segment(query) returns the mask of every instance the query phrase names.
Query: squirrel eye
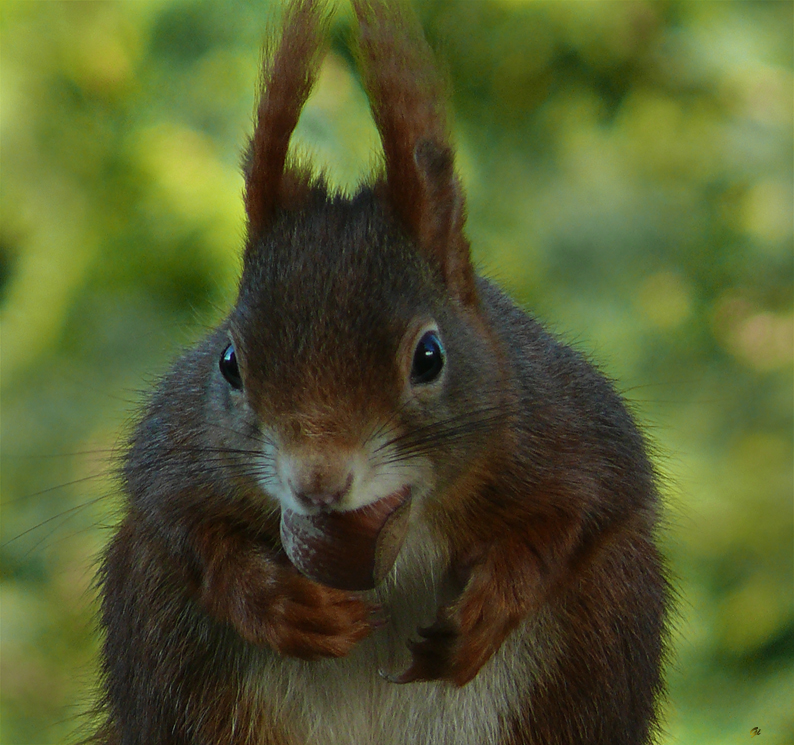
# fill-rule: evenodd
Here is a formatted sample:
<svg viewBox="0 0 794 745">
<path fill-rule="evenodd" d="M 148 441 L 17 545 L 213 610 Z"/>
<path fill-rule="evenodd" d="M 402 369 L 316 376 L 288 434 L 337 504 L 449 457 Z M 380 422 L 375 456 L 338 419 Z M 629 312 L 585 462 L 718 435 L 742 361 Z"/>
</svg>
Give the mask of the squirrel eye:
<svg viewBox="0 0 794 745">
<path fill-rule="evenodd" d="M 416 385 L 429 383 L 436 379 L 443 368 L 445 360 L 445 352 L 438 335 L 435 331 L 429 331 L 422 336 L 414 352 L 411 374 L 411 383 Z"/>
<path fill-rule="evenodd" d="M 242 389 L 243 385 L 238 366 L 235 350 L 233 344 L 229 344 L 223 352 L 219 361 L 219 368 L 222 374 L 227 381 L 233 388 L 238 390 Z"/>
</svg>

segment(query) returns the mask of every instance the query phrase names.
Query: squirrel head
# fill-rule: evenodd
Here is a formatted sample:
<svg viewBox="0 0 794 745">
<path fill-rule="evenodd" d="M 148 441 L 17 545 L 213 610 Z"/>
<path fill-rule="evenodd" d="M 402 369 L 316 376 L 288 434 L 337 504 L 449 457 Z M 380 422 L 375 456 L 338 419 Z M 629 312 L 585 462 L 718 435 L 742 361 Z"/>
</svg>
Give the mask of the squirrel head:
<svg viewBox="0 0 794 745">
<path fill-rule="evenodd" d="M 246 159 L 245 192 L 248 232 L 239 296 L 228 325 L 228 338 L 219 365 L 229 391 L 229 410 L 260 431 L 265 446 L 259 483 L 285 508 L 305 514 L 358 509 L 399 490 L 428 491 L 463 463 L 477 443 L 464 423 L 494 415 L 493 342 L 484 334 L 469 246 L 464 234 L 464 198 L 455 170 L 442 102 L 442 86 L 432 66 L 430 51 L 415 22 L 395 6 L 353 0 L 359 26 L 359 59 L 384 153 L 384 171 L 350 198 L 328 194 L 324 184 L 288 159 L 288 143 L 321 62 L 329 17 L 311 0 L 299 0 L 288 7 L 280 40 L 265 64 L 255 130 Z"/>
</svg>

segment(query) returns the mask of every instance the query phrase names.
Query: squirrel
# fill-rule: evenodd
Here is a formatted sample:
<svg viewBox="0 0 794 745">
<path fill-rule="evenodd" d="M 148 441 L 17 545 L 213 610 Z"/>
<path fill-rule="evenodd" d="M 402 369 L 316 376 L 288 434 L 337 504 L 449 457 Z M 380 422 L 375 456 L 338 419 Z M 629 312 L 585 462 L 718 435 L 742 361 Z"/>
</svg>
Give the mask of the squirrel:
<svg viewBox="0 0 794 745">
<path fill-rule="evenodd" d="M 465 204 L 444 109 L 444 88 L 417 22 L 405 7 L 382 0 L 354 0 L 362 78 L 382 143 L 385 166 L 350 197 L 335 193 L 288 153 L 290 137 L 315 80 L 329 36 L 329 10 L 316 0 L 292 0 L 266 60 L 253 135 L 244 162 L 247 231 L 238 296 L 228 317 L 165 373 L 137 422 L 120 469 L 124 514 L 100 564 L 102 718 L 91 741 L 104 744 L 367 745 L 641 745 L 658 734 L 670 589 L 656 539 L 662 508 L 644 437 L 614 387 L 583 355 L 560 342 L 473 268 L 465 231 Z"/>
</svg>

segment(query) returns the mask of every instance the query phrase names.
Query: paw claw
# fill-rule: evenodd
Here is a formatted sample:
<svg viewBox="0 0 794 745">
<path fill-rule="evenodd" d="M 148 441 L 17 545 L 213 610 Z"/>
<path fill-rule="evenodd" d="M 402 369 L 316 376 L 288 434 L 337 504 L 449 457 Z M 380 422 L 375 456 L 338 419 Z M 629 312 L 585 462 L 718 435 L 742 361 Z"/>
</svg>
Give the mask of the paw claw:
<svg viewBox="0 0 794 745">
<path fill-rule="evenodd" d="M 384 680 L 390 683 L 397 683 L 398 681 L 399 675 L 391 673 L 388 673 L 384 668 L 379 668 L 377 672 L 380 677 Z"/>
<path fill-rule="evenodd" d="M 389 613 L 384 610 L 382 606 L 378 605 L 372 607 L 369 612 L 369 623 L 372 629 L 378 629 L 389 625 L 390 619 Z"/>
<path fill-rule="evenodd" d="M 378 670 L 378 674 L 381 678 L 390 683 L 401 685 L 414 682 L 418 679 L 416 675 L 413 671 L 413 665 L 405 671 L 399 674 L 386 672 L 383 668 Z"/>
</svg>

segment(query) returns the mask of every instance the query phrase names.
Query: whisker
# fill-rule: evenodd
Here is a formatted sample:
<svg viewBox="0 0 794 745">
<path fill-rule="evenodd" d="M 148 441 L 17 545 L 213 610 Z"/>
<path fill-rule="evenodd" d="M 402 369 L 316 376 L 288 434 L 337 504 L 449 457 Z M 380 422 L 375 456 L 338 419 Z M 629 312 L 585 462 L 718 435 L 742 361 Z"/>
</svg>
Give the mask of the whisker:
<svg viewBox="0 0 794 745">
<path fill-rule="evenodd" d="M 85 503 L 59 523 L 53 528 L 37 542 L 22 554 L 20 558 L 27 558 L 35 552 L 47 541 L 50 548 L 74 536 L 94 531 L 99 526 L 93 525 L 77 530 L 70 531 L 69 535 L 55 541 L 50 540 L 54 534 L 70 521 L 80 514 L 84 509 L 89 507 L 91 503 Z M 32 530 L 42 527 L 45 523 L 41 523 Z"/>
<path fill-rule="evenodd" d="M 251 456 L 260 459 L 264 458 L 272 460 L 272 456 L 268 456 L 256 450 L 248 450 L 236 448 L 216 448 L 204 447 L 182 446 L 170 447 L 164 451 L 167 454 L 187 453 L 194 454 L 212 454 L 236 456 Z"/>
<path fill-rule="evenodd" d="M 52 486 L 36 492 L 2 502 L 0 506 L 4 507 L 15 504 L 54 492 L 58 490 L 88 482 L 92 480 L 110 476 L 108 470 L 103 471 Z"/>
<path fill-rule="evenodd" d="M 364 437 L 364 442 L 365 444 L 382 435 L 390 424 L 395 421 L 398 417 L 407 407 L 408 402 L 404 401 L 397 407 L 395 409 L 386 420 L 380 423 L 371 433 Z"/>
<path fill-rule="evenodd" d="M 34 526 L 26 530 L 1 544 L 0 548 L 5 548 L 21 538 L 64 516 L 72 515 L 72 513 L 79 514 L 79 512 L 94 504 L 104 499 L 108 498 L 109 494 L 103 494 L 103 495 L 70 508 L 46 519 Z"/>
<path fill-rule="evenodd" d="M 216 422 L 208 421 L 207 424 L 216 429 L 228 432 L 242 438 L 250 440 L 254 442 L 265 444 L 274 444 L 273 439 L 260 430 L 256 429 L 251 432 L 241 432 L 234 428 L 223 425 Z"/>
<path fill-rule="evenodd" d="M 19 453 L 21 454 L 4 453 L 3 458 L 11 460 L 41 460 L 61 458 L 66 458 L 90 455 L 112 455 L 118 452 L 118 448 L 105 448 L 101 449 L 95 449 L 62 453 L 35 454 Z"/>
<path fill-rule="evenodd" d="M 399 446 L 407 441 L 409 447 L 415 443 L 444 438 L 449 433 L 453 433 L 459 430 L 464 431 L 475 426 L 479 423 L 485 423 L 489 426 L 493 423 L 501 421 L 510 413 L 502 406 L 496 405 L 454 416 L 427 424 L 412 430 L 400 434 L 376 448 L 376 452 L 388 448 Z"/>
</svg>

